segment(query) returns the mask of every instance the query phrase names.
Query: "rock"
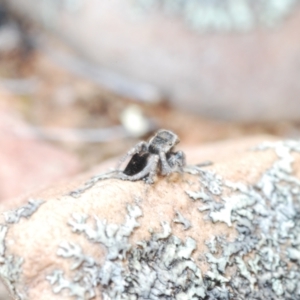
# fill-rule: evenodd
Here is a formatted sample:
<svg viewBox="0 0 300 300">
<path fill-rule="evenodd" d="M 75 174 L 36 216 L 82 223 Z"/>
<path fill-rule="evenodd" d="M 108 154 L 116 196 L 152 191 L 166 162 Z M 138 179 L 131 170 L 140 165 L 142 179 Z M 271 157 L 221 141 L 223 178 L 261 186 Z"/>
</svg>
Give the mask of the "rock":
<svg viewBox="0 0 300 300">
<path fill-rule="evenodd" d="M 152 186 L 142 181 L 133 182 L 110 179 L 100 180 L 98 176 L 90 180 L 86 177 L 78 184 L 78 178 L 63 187 L 31 195 L 33 200 L 19 199 L 6 205 L 0 227 L 0 273 L 17 299 L 38 299 L 43 291 L 43 299 L 59 299 L 63 295 L 70 299 L 122 299 L 132 299 L 132 294 L 141 299 L 148 299 L 150 294 L 153 299 L 200 299 L 207 297 L 218 299 L 236 299 L 238 294 L 243 300 L 247 297 L 292 298 L 299 279 L 300 267 L 293 253 L 298 253 L 300 223 L 297 216 L 299 208 L 297 201 L 300 187 L 299 171 L 300 143 L 296 141 L 274 141 L 262 143 L 259 139 L 243 141 L 216 145 L 214 151 L 225 152 L 221 160 L 210 166 L 200 167 L 192 165 L 186 167 L 184 173 L 167 177 L 159 177 Z M 207 156 L 208 152 L 200 149 L 194 163 Z M 178 211 L 183 221 L 178 222 Z M 74 193 L 75 187 L 81 189 Z M 183 226 L 188 221 L 189 227 Z"/>
</svg>

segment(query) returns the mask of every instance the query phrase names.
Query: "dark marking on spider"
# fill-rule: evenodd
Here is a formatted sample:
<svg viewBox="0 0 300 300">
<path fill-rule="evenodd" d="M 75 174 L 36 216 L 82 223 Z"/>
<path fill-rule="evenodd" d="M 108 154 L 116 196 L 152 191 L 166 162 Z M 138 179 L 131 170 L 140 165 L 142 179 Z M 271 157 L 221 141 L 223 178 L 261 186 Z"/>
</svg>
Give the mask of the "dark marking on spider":
<svg viewBox="0 0 300 300">
<path fill-rule="evenodd" d="M 174 172 L 182 172 L 185 164 L 185 156 L 182 151 L 174 152 L 174 148 L 180 141 L 177 135 L 171 131 L 163 129 L 157 132 L 148 142 L 143 141 L 139 143 L 129 151 L 121 160 L 119 165 L 124 162 L 127 158 L 131 158 L 124 170 L 118 173 L 117 178 L 124 180 L 136 181 L 142 179 L 151 184 L 154 182 L 154 177 L 158 174 L 165 176 L 167 176 Z"/>
</svg>

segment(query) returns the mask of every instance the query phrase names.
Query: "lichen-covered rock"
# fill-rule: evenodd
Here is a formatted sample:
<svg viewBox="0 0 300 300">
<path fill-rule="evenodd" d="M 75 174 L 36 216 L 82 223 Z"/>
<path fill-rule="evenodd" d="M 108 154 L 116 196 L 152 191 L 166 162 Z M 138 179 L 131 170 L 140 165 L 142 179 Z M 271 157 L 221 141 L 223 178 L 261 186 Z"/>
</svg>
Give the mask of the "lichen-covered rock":
<svg viewBox="0 0 300 300">
<path fill-rule="evenodd" d="M 20 214 L 22 207 L 9 214 L 18 217 L 15 222 L 9 222 L 10 218 L 4 219 L 0 228 L 0 273 L 16 299 L 39 299 L 42 290 L 44 299 L 91 299 L 118 300 L 149 299 L 182 300 L 287 299 L 300 299 L 300 217 L 300 198 L 299 161 L 300 143 L 296 141 L 262 143 L 245 153 L 209 167 L 187 166 L 181 176 L 161 178 L 151 186 L 142 181 L 129 182 L 97 176 L 88 184 L 78 188 L 76 192 L 54 197 L 43 197 L 43 204 L 29 211 L 25 205 L 26 215 Z"/>
</svg>

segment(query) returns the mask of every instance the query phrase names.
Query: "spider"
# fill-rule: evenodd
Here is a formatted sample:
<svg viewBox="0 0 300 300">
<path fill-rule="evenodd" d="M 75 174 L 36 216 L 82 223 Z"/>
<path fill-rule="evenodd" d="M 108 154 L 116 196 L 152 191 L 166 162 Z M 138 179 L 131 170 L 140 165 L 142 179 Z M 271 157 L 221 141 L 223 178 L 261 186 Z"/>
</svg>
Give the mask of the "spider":
<svg viewBox="0 0 300 300">
<path fill-rule="evenodd" d="M 174 152 L 173 149 L 179 143 L 179 139 L 177 135 L 171 131 L 163 129 L 160 129 L 148 142 L 142 141 L 140 142 L 127 153 L 120 161 L 119 166 L 129 157 L 131 158 L 125 169 L 117 174 L 118 179 L 134 181 L 143 179 L 147 183 L 151 184 L 154 183 L 154 177 L 158 174 L 165 176 L 169 175 L 174 172 L 182 172 L 185 164 L 185 156 L 182 151 Z"/>
</svg>

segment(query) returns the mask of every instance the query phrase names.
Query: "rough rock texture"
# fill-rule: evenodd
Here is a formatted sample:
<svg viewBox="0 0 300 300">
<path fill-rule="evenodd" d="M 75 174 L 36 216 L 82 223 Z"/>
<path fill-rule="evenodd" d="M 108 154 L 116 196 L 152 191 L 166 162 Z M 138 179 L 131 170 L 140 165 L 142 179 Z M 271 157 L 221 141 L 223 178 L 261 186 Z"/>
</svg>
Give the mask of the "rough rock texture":
<svg viewBox="0 0 300 300">
<path fill-rule="evenodd" d="M 45 202 L 33 201 L 4 215 L 0 231 L 0 272 L 17 299 L 40 299 L 41 291 L 44 299 L 179 299 L 225 300 L 230 299 L 300 299 L 299 277 L 300 271 L 299 239 L 300 225 L 299 218 L 300 168 L 300 143 L 296 141 L 264 142 L 240 154 L 233 143 L 236 153 L 209 167 L 187 166 L 183 174 L 174 174 L 170 178 L 160 177 L 152 186 L 141 181 L 130 182 L 96 176 L 71 194 L 69 188 L 55 196 L 40 195 Z M 7 216 L 20 216 L 13 224 Z"/>
</svg>

